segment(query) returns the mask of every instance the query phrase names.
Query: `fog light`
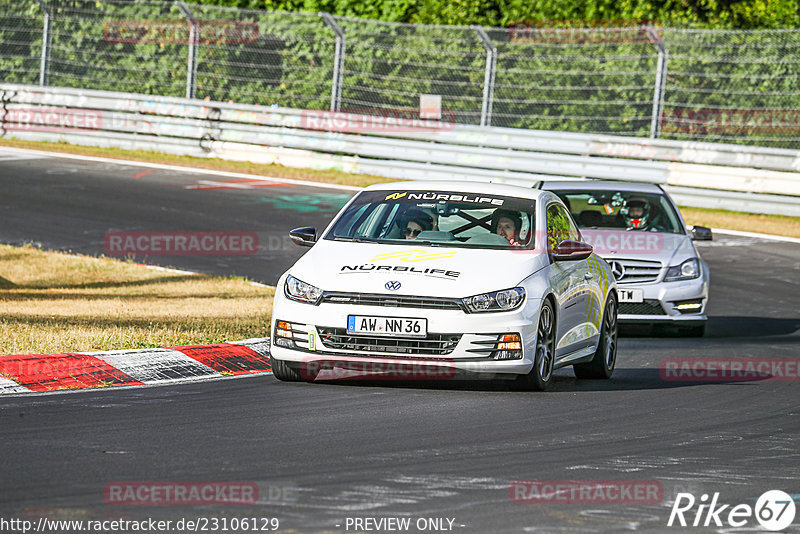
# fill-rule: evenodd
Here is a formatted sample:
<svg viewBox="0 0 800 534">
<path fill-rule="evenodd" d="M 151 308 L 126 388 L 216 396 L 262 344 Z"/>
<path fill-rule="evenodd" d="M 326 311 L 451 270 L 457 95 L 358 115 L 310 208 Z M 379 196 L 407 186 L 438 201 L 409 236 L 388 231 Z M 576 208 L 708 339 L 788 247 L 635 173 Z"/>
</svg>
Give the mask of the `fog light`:
<svg viewBox="0 0 800 534">
<path fill-rule="evenodd" d="M 689 313 L 695 313 L 701 310 L 703 305 L 701 300 L 693 299 L 695 300 L 691 300 L 675 302 L 674 305 L 675 309 L 679 311 L 684 314 Z"/>
<path fill-rule="evenodd" d="M 279 346 L 290 347 L 294 347 L 292 328 L 292 324 L 284 321 L 276 321 L 275 336 L 275 344 Z"/>
<path fill-rule="evenodd" d="M 501 337 L 501 342 L 497 346 L 498 349 L 503 350 L 521 350 L 521 343 L 517 334 L 506 334 Z"/>
<path fill-rule="evenodd" d="M 522 358 L 522 348 L 519 334 L 504 334 L 499 336 L 496 346 L 496 351 L 493 356 L 495 360 L 513 360 Z"/>
<path fill-rule="evenodd" d="M 275 345 L 287 348 L 294 348 L 295 346 L 293 341 L 292 340 L 280 337 L 275 339 Z"/>
</svg>

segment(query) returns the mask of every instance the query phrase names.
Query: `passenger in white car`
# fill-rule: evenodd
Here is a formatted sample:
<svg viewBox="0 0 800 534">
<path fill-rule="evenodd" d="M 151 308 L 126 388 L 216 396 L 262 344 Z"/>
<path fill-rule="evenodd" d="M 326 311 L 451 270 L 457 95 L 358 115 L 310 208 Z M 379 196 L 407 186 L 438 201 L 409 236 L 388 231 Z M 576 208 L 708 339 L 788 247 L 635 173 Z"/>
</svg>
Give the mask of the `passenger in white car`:
<svg viewBox="0 0 800 534">
<path fill-rule="evenodd" d="M 430 216 L 426 213 L 420 210 L 411 210 L 406 215 L 404 219 L 404 234 L 406 239 L 416 239 L 421 231 L 429 231 L 433 229 L 433 222 Z"/>
</svg>

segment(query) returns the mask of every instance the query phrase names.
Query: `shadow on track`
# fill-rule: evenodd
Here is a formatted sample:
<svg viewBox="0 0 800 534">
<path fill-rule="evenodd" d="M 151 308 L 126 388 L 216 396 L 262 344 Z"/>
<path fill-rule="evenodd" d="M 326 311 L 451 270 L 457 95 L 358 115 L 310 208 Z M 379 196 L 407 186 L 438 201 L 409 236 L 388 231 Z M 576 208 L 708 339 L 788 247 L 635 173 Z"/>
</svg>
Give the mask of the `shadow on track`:
<svg viewBox="0 0 800 534">
<path fill-rule="evenodd" d="M 739 316 L 717 316 L 710 317 L 705 337 L 716 338 L 753 338 L 773 336 L 790 335 L 800 330 L 800 317 L 794 318 L 751 317 Z"/>
<path fill-rule="evenodd" d="M 448 380 L 406 381 L 361 377 L 345 379 L 317 379 L 313 385 L 301 384 L 306 387 L 335 386 L 404 389 L 469 391 L 482 392 L 498 392 L 514 394 L 547 394 L 568 392 L 631 391 L 672 389 L 715 384 L 732 384 L 743 385 L 761 380 L 754 378 L 722 382 L 711 380 L 685 381 L 669 380 L 662 378 L 659 368 L 629 368 L 616 370 L 614 376 L 611 380 L 580 380 L 574 377 L 570 369 L 564 368 L 554 374 L 552 384 L 546 392 L 515 391 L 511 386 L 509 380 L 496 379 L 492 380 L 477 380 L 462 376 Z"/>
<path fill-rule="evenodd" d="M 775 336 L 785 336 L 793 334 L 800 330 L 800 318 L 786 318 L 734 316 L 711 316 L 708 320 L 705 335 L 701 338 L 693 338 L 697 343 L 704 338 L 710 338 L 718 340 L 736 338 L 759 338 Z M 647 337 L 660 338 L 685 338 L 685 335 L 672 325 L 620 324 L 620 335 L 624 337 L 637 338 Z"/>
</svg>

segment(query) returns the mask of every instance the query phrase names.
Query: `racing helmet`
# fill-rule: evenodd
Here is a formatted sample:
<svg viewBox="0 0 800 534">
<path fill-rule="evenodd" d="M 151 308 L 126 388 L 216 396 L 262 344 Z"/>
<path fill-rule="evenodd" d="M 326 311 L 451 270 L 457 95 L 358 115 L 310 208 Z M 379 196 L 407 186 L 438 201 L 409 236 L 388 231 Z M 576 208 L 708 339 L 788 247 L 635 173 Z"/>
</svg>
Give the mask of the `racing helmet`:
<svg viewBox="0 0 800 534">
<path fill-rule="evenodd" d="M 630 197 L 626 203 L 626 208 L 623 215 L 628 229 L 638 229 L 646 226 L 650 215 L 651 209 L 649 201 L 642 197 Z"/>
</svg>

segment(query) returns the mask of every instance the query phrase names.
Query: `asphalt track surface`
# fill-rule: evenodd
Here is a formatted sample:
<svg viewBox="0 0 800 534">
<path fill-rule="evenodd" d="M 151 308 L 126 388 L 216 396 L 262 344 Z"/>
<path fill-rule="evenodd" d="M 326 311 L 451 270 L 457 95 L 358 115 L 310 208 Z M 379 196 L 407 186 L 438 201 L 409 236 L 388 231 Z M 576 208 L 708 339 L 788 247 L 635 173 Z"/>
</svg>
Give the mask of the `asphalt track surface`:
<svg viewBox="0 0 800 534">
<path fill-rule="evenodd" d="M 678 492 L 720 494 L 719 503 L 752 505 L 766 489 L 800 494 L 800 382 L 761 380 L 726 383 L 664 380 L 658 370 L 667 357 L 797 359 L 800 355 L 800 245 L 721 236 L 700 250 L 712 269 L 710 323 L 705 339 L 687 339 L 634 330 L 620 340 L 618 367 L 611 382 L 577 381 L 568 369 L 558 371 L 552 391 L 541 393 L 512 392 L 500 383 L 279 383 L 272 375 L 169 386 L 109 389 L 0 398 L 0 517 L 67 519 L 278 517 L 282 532 L 346 532 L 346 519 L 367 517 L 454 518 L 453 532 L 513 532 L 732 531 L 728 528 L 666 528 L 670 508 Z M 102 253 L 102 237 L 108 230 L 251 230 L 277 235 L 296 225 L 323 225 L 335 210 L 301 211 L 275 208 L 283 204 L 261 198 L 342 194 L 336 191 L 292 186 L 236 190 L 189 190 L 182 187 L 209 178 L 190 173 L 155 171 L 135 179 L 144 169 L 55 159 L 0 160 L 0 242 L 37 241 L 50 248 Z M 104 502 L 104 486 L 119 481 L 249 481 L 260 485 L 256 505 L 166 506 L 115 506 Z M 509 499 L 509 483 L 520 480 L 654 480 L 664 485 L 664 500 L 656 504 L 518 504 Z M 154 258 L 147 261 L 211 272 L 244 274 L 269 283 L 303 251 L 287 249 L 250 257 L 202 257 Z M 800 516 L 787 531 L 800 532 Z M 757 531 L 753 519 L 743 531 Z"/>
<path fill-rule="evenodd" d="M 281 274 L 306 251 L 290 242 L 287 232 L 290 228 L 326 224 L 354 192 L 346 190 L 293 185 L 276 180 L 256 181 L 194 173 L 190 170 L 161 170 L 135 166 L 57 158 L 35 159 L 19 159 L 19 154 L 0 150 L 0 242 L 10 244 L 35 243 L 47 249 L 70 251 L 94 255 L 103 254 L 212 274 L 246 276 L 253 280 L 274 285 Z M 172 255 L 132 254 L 107 247 L 106 235 L 119 232 L 155 232 L 167 235 L 188 232 L 256 234 L 258 241 L 257 253 L 232 255 L 214 253 L 227 251 L 217 247 L 201 255 Z"/>
</svg>

